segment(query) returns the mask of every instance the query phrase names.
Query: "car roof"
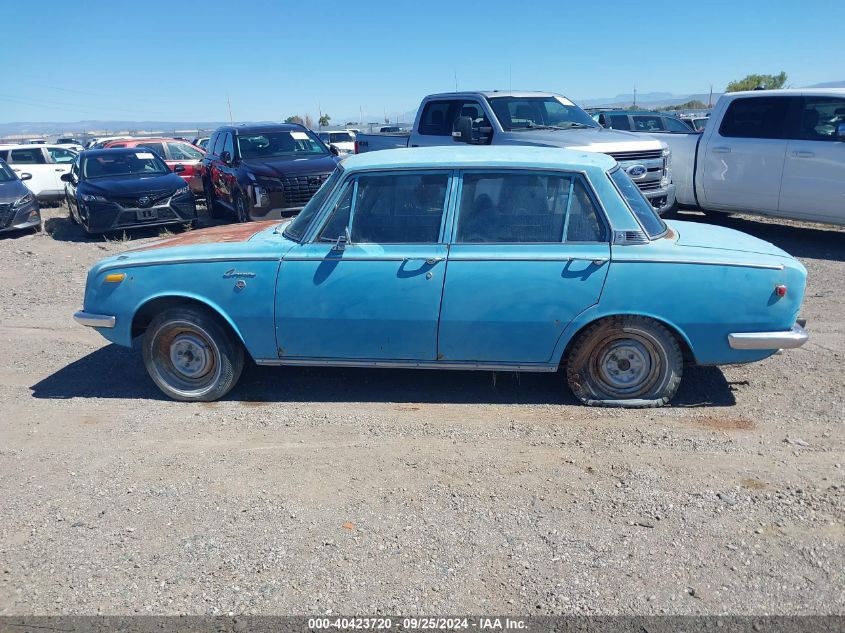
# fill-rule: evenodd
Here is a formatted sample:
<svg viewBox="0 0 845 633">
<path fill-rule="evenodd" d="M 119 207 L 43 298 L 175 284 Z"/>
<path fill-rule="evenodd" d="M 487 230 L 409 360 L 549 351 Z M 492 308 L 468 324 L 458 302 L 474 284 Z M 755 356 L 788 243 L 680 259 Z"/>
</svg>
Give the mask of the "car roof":
<svg viewBox="0 0 845 633">
<path fill-rule="evenodd" d="M 789 89 L 755 90 L 726 93 L 724 96 L 730 97 L 743 96 L 761 97 L 772 96 L 800 96 L 804 95 L 815 96 L 833 96 L 845 98 L 845 88 L 793 88 Z"/>
<path fill-rule="evenodd" d="M 564 96 L 553 92 L 531 91 L 514 91 L 510 90 L 506 91 L 493 90 L 491 91 L 466 91 L 443 93 L 429 95 L 427 98 L 448 99 L 462 98 L 468 96 L 476 96 L 480 95 L 487 98 L 498 97 L 562 97 Z"/>
<path fill-rule="evenodd" d="M 294 123 L 282 123 L 280 124 L 262 124 L 240 125 L 231 125 L 223 126 L 215 131 L 231 131 L 237 134 L 244 133 L 278 132 L 281 131 L 298 131 L 309 130 L 305 126 Z"/>
<path fill-rule="evenodd" d="M 571 170 L 580 170 L 591 168 L 606 171 L 617 163 L 612 157 L 600 153 L 554 148 L 514 146 L 453 147 L 449 146 L 434 146 L 436 147 L 406 148 L 377 151 L 354 155 L 344 159 L 341 164 L 345 170 L 356 171 L 389 168 L 413 168 L 417 169 L 494 167 L 501 168 L 537 168 Z"/>
<path fill-rule="evenodd" d="M 115 148 L 93 149 L 86 150 L 81 154 L 88 158 L 95 158 L 101 156 L 114 156 L 122 154 L 139 153 L 139 148 L 131 147 L 133 148 Z"/>
<path fill-rule="evenodd" d="M 10 143 L 8 144 L 0 144 L 0 149 L 21 149 L 44 148 L 56 148 L 71 151 L 67 147 L 60 144 L 53 143 L 47 144 L 39 144 L 17 143 Z"/>
</svg>

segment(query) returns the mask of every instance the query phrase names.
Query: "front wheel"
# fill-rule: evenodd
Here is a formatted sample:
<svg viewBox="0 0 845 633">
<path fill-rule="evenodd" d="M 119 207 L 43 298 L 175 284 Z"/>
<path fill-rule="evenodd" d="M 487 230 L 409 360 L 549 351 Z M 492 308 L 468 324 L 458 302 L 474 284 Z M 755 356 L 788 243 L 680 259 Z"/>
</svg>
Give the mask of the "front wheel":
<svg viewBox="0 0 845 633">
<path fill-rule="evenodd" d="M 590 406 L 612 406 L 634 408 L 660 407 L 668 403 L 677 391 L 683 371 L 683 356 L 676 338 L 665 326 L 651 319 L 637 316 L 620 316 L 604 319 L 590 326 L 579 335 L 565 361 L 566 377 L 573 394 L 583 403 Z"/>
<path fill-rule="evenodd" d="M 204 309 L 191 306 L 166 309 L 153 319 L 145 332 L 142 345 L 144 362 L 149 374 L 158 387 L 169 397 L 182 401 L 213 401 L 222 397 L 234 387 L 240 376 L 244 363 L 244 353 L 242 345 L 226 328 L 215 315 Z"/>
<path fill-rule="evenodd" d="M 251 219 L 245 198 L 239 193 L 235 193 L 235 209 L 238 223 L 244 223 L 250 221 Z"/>
</svg>

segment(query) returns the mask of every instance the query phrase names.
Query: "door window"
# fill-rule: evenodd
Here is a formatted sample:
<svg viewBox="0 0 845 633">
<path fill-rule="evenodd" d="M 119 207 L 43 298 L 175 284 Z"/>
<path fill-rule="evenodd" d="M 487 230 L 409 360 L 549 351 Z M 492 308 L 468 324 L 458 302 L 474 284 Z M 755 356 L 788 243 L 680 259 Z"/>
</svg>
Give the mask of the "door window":
<svg viewBox="0 0 845 633">
<path fill-rule="evenodd" d="M 607 231 L 596 204 L 580 176 L 529 172 L 525 173 L 469 173 L 464 175 L 460 205 L 456 241 L 460 243 L 547 243 L 576 242 L 602 242 L 607 240 Z"/>
<path fill-rule="evenodd" d="M 164 145 L 160 142 L 144 142 L 136 145 L 136 147 L 141 148 L 147 148 L 161 158 L 165 159 Z"/>
<path fill-rule="evenodd" d="M 629 120 L 627 115 L 608 115 L 609 125 L 612 129 L 621 130 L 629 130 L 631 129 Z"/>
<path fill-rule="evenodd" d="M 11 150 L 9 162 L 13 164 L 46 164 L 47 162 L 41 148 L 34 148 L 30 149 L 17 149 Z"/>
<path fill-rule="evenodd" d="M 225 139 L 223 148 L 223 152 L 228 152 L 231 160 L 235 157 L 233 140 L 231 131 L 225 134 Z"/>
<path fill-rule="evenodd" d="M 427 173 L 423 174 L 401 173 L 402 174 L 366 175 L 357 177 L 354 188 L 349 185 L 320 235 L 321 239 L 334 242 L 347 226 L 351 215 L 351 243 L 405 244 L 433 244 L 439 242 L 449 180 L 449 175 L 445 173 Z"/>
<path fill-rule="evenodd" d="M 665 117 L 663 120 L 667 131 L 674 133 L 690 133 L 694 131 L 691 127 L 679 119 L 672 117 Z"/>
<path fill-rule="evenodd" d="M 63 149 L 59 148 L 48 148 L 48 151 L 54 163 L 71 163 L 76 159 L 76 154 L 68 150 Z"/>
<path fill-rule="evenodd" d="M 802 104 L 800 118 L 796 129 L 789 134 L 790 138 L 803 140 L 824 141 L 838 141 L 836 133 L 838 125 L 845 123 L 845 99 L 829 97 L 804 97 Z"/>
<path fill-rule="evenodd" d="M 223 150 L 223 144 L 226 134 L 222 132 L 217 133 L 215 142 L 213 148 L 213 154 L 219 157 Z"/>
<path fill-rule="evenodd" d="M 454 102 L 450 101 L 431 101 L 426 104 L 420 117 L 419 132 L 422 135 L 449 136 L 452 130 L 452 122 L 449 116 L 450 111 Z"/>
<path fill-rule="evenodd" d="M 790 102 L 793 98 L 787 97 L 750 97 L 736 99 L 729 105 L 719 129 L 719 133 L 722 137 L 784 139 L 784 130 Z"/>
<path fill-rule="evenodd" d="M 182 160 L 189 161 L 200 160 L 202 157 L 202 153 L 196 149 L 184 143 L 179 143 L 167 142 L 167 148 L 171 156 L 171 160 Z"/>
</svg>

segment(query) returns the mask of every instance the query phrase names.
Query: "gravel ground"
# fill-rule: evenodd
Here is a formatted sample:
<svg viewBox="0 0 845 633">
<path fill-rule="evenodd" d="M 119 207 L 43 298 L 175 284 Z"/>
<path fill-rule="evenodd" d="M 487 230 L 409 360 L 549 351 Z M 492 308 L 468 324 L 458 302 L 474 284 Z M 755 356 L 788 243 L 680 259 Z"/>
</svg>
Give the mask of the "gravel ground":
<svg viewBox="0 0 845 633">
<path fill-rule="evenodd" d="M 86 240 L 59 208 L 45 210 L 45 231 L 0 238 L 0 614 L 442 613 L 591 614 L 845 614 L 845 433 L 845 325 L 841 316 L 845 291 L 845 231 L 828 227 L 737 217 L 716 220 L 775 243 L 800 258 L 810 272 L 804 310 L 813 336 L 806 346 L 751 366 L 689 369 L 672 407 L 638 412 L 579 407 L 556 375 L 250 367 L 227 400 L 207 405 L 166 401 L 147 377 L 138 353 L 108 344 L 94 332 L 74 324 L 70 315 L 81 305 L 86 270 L 98 259 L 127 247 L 122 241 Z M 133 243 L 157 237 L 149 233 L 134 236 Z"/>
</svg>

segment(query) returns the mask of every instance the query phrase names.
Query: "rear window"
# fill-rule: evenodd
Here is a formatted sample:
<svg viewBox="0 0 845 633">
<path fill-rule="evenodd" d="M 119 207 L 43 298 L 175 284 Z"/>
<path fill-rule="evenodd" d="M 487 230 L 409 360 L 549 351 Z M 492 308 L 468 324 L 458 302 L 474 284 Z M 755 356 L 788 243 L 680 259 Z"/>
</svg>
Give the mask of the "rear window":
<svg viewBox="0 0 845 633">
<path fill-rule="evenodd" d="M 649 238 L 660 237 L 668 228 L 636 185 L 624 171 L 618 167 L 609 173 L 611 178 L 628 206 L 634 214 Z"/>
<path fill-rule="evenodd" d="M 784 137 L 786 119 L 791 97 L 750 97 L 736 99 L 728 107 L 719 129 L 720 136 L 724 137 L 780 139 Z"/>
</svg>

